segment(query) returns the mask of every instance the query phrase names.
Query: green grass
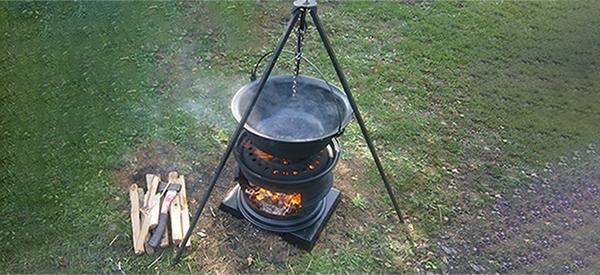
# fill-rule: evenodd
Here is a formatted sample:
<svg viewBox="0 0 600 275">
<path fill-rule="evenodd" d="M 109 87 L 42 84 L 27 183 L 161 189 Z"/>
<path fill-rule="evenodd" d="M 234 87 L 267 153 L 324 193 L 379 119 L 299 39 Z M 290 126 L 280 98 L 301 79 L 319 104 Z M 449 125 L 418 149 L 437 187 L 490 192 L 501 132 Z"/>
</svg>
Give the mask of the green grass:
<svg viewBox="0 0 600 275">
<path fill-rule="evenodd" d="M 138 4 L 94 3 L 41 3 L 14 2 L 1 4 L 0 15 L 2 19 L 2 81 L 3 85 L 2 132 L 2 149 L 3 184 L 7 191 L 2 194 L 2 220 L 0 224 L 2 251 L 0 270 L 7 272 L 111 272 L 116 266 L 115 256 L 121 254 L 107 244 L 117 235 L 126 232 L 122 212 L 127 197 L 118 188 L 113 173 L 136 145 L 149 139 L 154 133 L 151 124 L 156 118 L 145 112 L 157 101 L 150 77 L 156 64 L 152 57 L 151 47 L 166 47 L 171 35 L 159 33 L 177 13 L 170 14 Z"/>
<path fill-rule="evenodd" d="M 268 3 L 257 5 L 242 2 L 200 3 L 4 2 L 0 4 L 0 78 L 2 83 L 0 133 L 2 180 L 0 235 L 0 270 L 7 272 L 111 272 L 120 261 L 127 272 L 188 271 L 188 265 L 167 268 L 170 250 L 163 256 L 166 260 L 148 268 L 154 257 L 134 257 L 130 249 L 127 200 L 113 173 L 131 160 L 136 148 L 158 139 L 172 141 L 186 149 L 185 160 L 214 157 L 234 125 L 227 109 L 227 100 L 245 80 L 250 66 L 261 53 L 272 48 L 290 11 L 287 4 Z M 411 247 L 380 232 L 386 225 L 371 225 L 365 232 L 349 232 L 347 240 L 334 250 L 319 250 L 297 257 L 284 267 L 261 263 L 265 270 L 324 273 L 406 271 L 417 265 L 435 271 L 440 260 L 431 257 L 435 238 L 452 206 L 461 203 L 486 204 L 482 194 L 519 185 L 522 179 L 514 171 L 541 168 L 565 154 L 599 141 L 600 71 L 599 5 L 593 1 L 517 2 L 457 2 L 437 1 L 420 5 L 358 2 L 321 3 L 320 12 L 351 86 L 401 202 L 414 225 L 419 247 Z M 365 181 L 356 188 L 366 190 L 382 187 L 356 125 L 350 126 L 343 138 L 346 155 L 366 166 Z M 335 77 L 313 28 L 309 30 L 306 55 L 320 66 L 331 81 Z M 468 192 L 475 195 L 474 202 L 464 201 L 464 190 L 448 189 L 454 169 L 469 172 Z M 391 218 L 388 198 L 380 191 L 380 197 L 352 198 L 352 205 L 362 208 L 370 201 L 382 201 L 383 213 Z M 288 57 L 279 71 L 283 72 L 292 65 Z M 191 269 L 198 272 L 200 266 L 188 258 Z M 113 246 L 107 245 L 120 234 Z"/>
</svg>

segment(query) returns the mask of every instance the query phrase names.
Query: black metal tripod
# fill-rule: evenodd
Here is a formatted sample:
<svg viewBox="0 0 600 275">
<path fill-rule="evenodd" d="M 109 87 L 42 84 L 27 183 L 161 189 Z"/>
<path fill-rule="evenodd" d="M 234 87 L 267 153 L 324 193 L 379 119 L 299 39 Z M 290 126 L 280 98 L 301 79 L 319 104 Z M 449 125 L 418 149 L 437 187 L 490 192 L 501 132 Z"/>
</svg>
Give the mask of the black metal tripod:
<svg viewBox="0 0 600 275">
<path fill-rule="evenodd" d="M 185 245 L 188 241 L 216 184 L 232 151 L 236 141 L 239 137 L 262 91 L 264 86 L 272 71 L 276 62 L 299 18 L 304 22 L 307 13 L 310 13 L 312 19 L 330 59 L 345 93 L 354 112 L 355 117 L 358 123 L 389 196 L 400 221 L 404 225 L 403 215 L 393 194 L 392 189 L 387 177 L 384 172 L 383 167 L 370 137 L 358 108 L 351 93 L 346 79 L 334 53 L 325 31 L 317 14 L 317 5 L 316 0 L 295 0 L 291 18 L 288 23 L 285 31 L 279 40 L 270 60 L 261 77 L 258 85 L 256 93 L 240 121 L 235 131 L 230 138 L 225 152 L 222 156 L 206 192 L 198 205 L 190 226 L 181 244 L 173 261 L 173 264 L 178 264 L 185 249 Z"/>
</svg>

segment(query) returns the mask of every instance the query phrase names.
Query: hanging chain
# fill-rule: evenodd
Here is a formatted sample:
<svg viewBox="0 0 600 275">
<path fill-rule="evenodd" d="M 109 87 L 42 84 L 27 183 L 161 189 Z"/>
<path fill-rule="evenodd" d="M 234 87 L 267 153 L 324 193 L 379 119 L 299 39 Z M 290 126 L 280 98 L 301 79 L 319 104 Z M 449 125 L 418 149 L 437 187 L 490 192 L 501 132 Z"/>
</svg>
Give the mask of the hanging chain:
<svg viewBox="0 0 600 275">
<path fill-rule="evenodd" d="M 295 63 L 294 74 L 292 84 L 292 96 L 295 96 L 297 92 L 297 80 L 300 70 L 300 64 L 302 59 L 303 51 L 302 44 L 307 27 L 306 21 L 305 19 L 307 10 L 304 8 L 302 8 L 300 22 L 299 22 L 297 38 L 297 46 L 295 56 Z"/>
</svg>

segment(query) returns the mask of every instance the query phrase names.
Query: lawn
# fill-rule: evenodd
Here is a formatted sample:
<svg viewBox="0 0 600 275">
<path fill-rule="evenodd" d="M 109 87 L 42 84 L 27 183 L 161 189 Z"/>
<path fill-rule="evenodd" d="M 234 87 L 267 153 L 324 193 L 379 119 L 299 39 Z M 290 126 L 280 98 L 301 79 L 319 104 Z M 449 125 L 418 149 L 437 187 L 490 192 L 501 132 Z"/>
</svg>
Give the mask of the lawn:
<svg viewBox="0 0 600 275">
<path fill-rule="evenodd" d="M 164 143 L 177 155 L 175 169 L 206 181 L 235 124 L 227 105 L 234 92 L 248 81 L 248 71 L 261 54 L 272 49 L 288 18 L 290 6 L 282 3 L 216 2 L 4 2 L 0 3 L 0 76 L 2 87 L 0 98 L 0 165 L 4 190 L 0 198 L 0 270 L 9 273 L 108 273 L 120 268 L 129 273 L 162 271 L 181 272 L 238 272 L 341 273 L 430 270 L 439 272 L 442 262 L 436 243 L 441 230 L 455 222 L 455 206 L 482 208 L 490 203 L 490 195 L 526 184 L 529 174 L 551 168 L 565 156 L 600 142 L 600 13 L 600 3 L 592 1 L 516 2 L 500 1 L 462 2 L 439 1 L 416 3 L 379 2 L 320 2 L 319 12 L 395 188 L 396 194 L 410 221 L 415 245 L 407 243 L 355 124 L 350 125 L 341 140 L 344 148 L 343 160 L 357 180 L 340 183 L 345 199 L 338 212 L 358 228 L 343 228 L 335 218 L 312 253 L 296 252 L 282 262 L 271 261 L 257 250 L 253 266 L 231 264 L 235 255 L 215 249 L 211 265 L 201 255 L 202 246 L 194 247 L 180 266 L 170 267 L 171 249 L 160 256 L 137 257 L 131 250 L 128 199 L 121 178 L 139 163 L 140 152 Z M 330 81 L 336 80 L 313 27 L 307 35 L 306 56 L 315 62 Z M 283 55 L 278 73 L 291 73 L 292 57 Z M 314 75 L 307 66 L 303 71 Z"/>
</svg>

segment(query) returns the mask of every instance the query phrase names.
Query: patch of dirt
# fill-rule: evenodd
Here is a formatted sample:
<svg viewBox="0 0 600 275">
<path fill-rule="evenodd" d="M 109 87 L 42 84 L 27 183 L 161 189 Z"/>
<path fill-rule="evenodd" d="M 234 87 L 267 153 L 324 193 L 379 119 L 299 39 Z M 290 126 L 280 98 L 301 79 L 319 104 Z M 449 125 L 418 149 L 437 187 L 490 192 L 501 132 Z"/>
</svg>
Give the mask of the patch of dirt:
<svg viewBox="0 0 600 275">
<path fill-rule="evenodd" d="M 235 163 L 231 158 L 213 192 L 192 238 L 192 249 L 185 252 L 195 258 L 203 272 L 232 273 L 253 273 L 285 267 L 289 261 L 295 257 L 302 257 L 306 252 L 284 241 L 279 235 L 259 229 L 246 220 L 236 218 L 218 209 L 222 200 L 236 184 L 233 179 Z M 375 224 L 389 224 L 391 221 L 372 211 L 378 208 L 384 210 L 388 209 L 379 198 L 384 194 L 383 188 L 364 188 L 360 191 L 357 187 L 360 180 L 364 180 L 366 176 L 365 170 L 361 164 L 350 160 L 340 160 L 335 169 L 334 186 L 342 191 L 340 202 L 320 236 L 313 250 L 328 250 L 335 253 L 337 247 L 349 242 L 348 231 L 353 228 L 364 233 Z M 182 150 L 172 143 L 154 142 L 146 146 L 142 146 L 135 155 L 132 164 L 119 170 L 120 185 L 125 193 L 131 183 L 135 183 L 141 186 L 145 186 L 145 173 L 159 173 L 164 178 L 169 171 L 176 170 L 180 167 L 189 166 L 177 151 Z M 216 165 L 213 161 L 204 163 L 191 163 L 191 173 L 185 174 L 191 213 L 195 211 L 197 200 L 203 196 Z M 368 207 L 363 209 L 352 204 L 351 199 L 360 193 L 361 197 L 366 198 Z M 399 232 L 387 232 L 391 236 L 399 236 Z M 248 264 L 251 258 L 252 264 Z"/>
<path fill-rule="evenodd" d="M 444 253 L 440 255 L 445 265 L 445 271 L 451 273 L 488 273 L 495 272 L 508 273 L 564 273 L 597 271 L 600 252 L 600 235 L 596 234 L 600 226 L 600 173 L 597 167 L 597 161 L 578 160 L 585 164 L 569 169 L 564 168 L 545 178 L 532 175 L 526 186 L 516 188 L 504 193 L 490 194 L 494 199 L 491 206 L 480 209 L 472 206 L 456 207 L 454 225 L 444 231 L 438 245 Z"/>
<path fill-rule="evenodd" d="M 145 175 L 148 174 L 160 174 L 166 182 L 166 175 L 171 171 L 175 171 L 185 164 L 183 160 L 178 152 L 175 144 L 163 141 L 155 141 L 147 145 L 140 147 L 134 156 L 131 163 L 117 172 L 117 177 L 120 181 L 119 183 L 122 189 L 128 190 L 129 186 L 134 183 L 141 187 L 146 188 Z"/>
</svg>

